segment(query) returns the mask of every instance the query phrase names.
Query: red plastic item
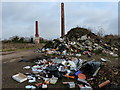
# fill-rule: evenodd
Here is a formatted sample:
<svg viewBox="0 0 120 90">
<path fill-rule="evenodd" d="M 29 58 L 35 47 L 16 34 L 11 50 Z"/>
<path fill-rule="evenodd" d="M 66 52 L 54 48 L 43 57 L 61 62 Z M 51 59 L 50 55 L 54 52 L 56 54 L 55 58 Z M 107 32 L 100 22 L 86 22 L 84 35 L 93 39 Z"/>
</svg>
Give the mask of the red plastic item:
<svg viewBox="0 0 120 90">
<path fill-rule="evenodd" d="M 98 85 L 100 89 L 101 88 L 104 87 L 104 86 L 109 84 L 110 82 L 110 80 L 108 80 Z"/>
<path fill-rule="evenodd" d="M 85 80 L 86 78 L 86 76 L 84 74 L 80 73 L 79 75 L 78 73 L 78 78 Z"/>
</svg>

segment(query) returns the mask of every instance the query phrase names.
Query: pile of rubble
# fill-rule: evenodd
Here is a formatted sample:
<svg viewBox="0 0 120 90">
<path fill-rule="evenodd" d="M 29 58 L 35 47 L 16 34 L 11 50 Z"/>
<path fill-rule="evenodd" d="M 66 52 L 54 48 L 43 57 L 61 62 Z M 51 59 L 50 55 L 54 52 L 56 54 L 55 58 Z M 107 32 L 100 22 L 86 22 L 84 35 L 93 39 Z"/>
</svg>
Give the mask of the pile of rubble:
<svg viewBox="0 0 120 90">
<path fill-rule="evenodd" d="M 84 54 L 88 54 L 86 55 L 90 56 L 94 54 L 97 54 L 102 53 L 114 56 L 118 56 L 118 49 L 114 47 L 112 47 L 104 42 L 101 37 L 100 37 L 96 35 L 90 31 L 86 29 L 77 27 L 78 28 L 74 28 L 69 31 L 66 35 L 62 37 L 49 42 L 43 47 L 41 51 L 44 52 L 46 52 L 48 54 L 66 55 L 70 56 L 72 55 L 76 56 L 80 56 Z"/>
</svg>

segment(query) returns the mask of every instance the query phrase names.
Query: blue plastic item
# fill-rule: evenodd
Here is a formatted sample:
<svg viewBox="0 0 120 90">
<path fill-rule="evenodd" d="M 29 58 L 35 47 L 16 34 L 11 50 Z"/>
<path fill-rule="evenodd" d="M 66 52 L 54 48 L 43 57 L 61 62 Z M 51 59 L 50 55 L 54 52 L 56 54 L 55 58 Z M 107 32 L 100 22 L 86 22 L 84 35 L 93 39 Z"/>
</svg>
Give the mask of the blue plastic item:
<svg viewBox="0 0 120 90">
<path fill-rule="evenodd" d="M 74 74 L 77 76 L 78 76 L 79 73 L 82 73 L 80 70 Z"/>
</svg>

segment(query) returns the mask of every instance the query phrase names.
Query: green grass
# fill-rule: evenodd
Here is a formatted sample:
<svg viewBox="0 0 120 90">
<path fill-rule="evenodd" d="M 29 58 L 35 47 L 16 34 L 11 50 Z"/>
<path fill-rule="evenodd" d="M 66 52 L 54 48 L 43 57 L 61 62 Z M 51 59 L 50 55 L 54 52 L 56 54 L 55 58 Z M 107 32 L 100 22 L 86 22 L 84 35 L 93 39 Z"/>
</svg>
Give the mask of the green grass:
<svg viewBox="0 0 120 90">
<path fill-rule="evenodd" d="M 16 51 L 27 50 L 32 49 L 36 49 L 38 47 L 30 47 L 32 48 L 28 48 L 16 49 L 4 49 L 0 50 L 0 51 L 4 52 L 11 51 Z"/>
<path fill-rule="evenodd" d="M 6 48 L 5 47 L 1 49 L 0 49 L 1 52 L 8 52 L 8 51 L 21 51 L 21 50 L 37 49 L 37 48 L 40 48 L 43 47 L 45 44 L 42 43 L 41 44 L 34 44 L 34 45 L 30 46 L 29 45 L 27 46 L 27 44 L 24 45 L 22 45 L 22 47 L 21 47 L 21 43 L 17 43 L 16 44 L 14 43 L 14 44 L 12 44 L 11 43 L 6 45 Z M 14 47 L 14 48 L 10 48 L 9 45 Z M 7 46 L 8 46 L 8 47 Z M 25 46 L 25 47 L 24 46 Z M 28 46 L 29 46 L 29 47 Z"/>
</svg>

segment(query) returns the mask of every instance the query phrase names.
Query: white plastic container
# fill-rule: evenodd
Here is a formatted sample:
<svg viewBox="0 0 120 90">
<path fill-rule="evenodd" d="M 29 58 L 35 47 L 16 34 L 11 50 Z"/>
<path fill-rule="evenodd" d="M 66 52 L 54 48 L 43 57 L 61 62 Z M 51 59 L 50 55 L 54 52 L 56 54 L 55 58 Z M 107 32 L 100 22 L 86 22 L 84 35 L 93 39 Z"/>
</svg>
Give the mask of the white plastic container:
<svg viewBox="0 0 120 90">
<path fill-rule="evenodd" d="M 26 81 L 27 80 L 27 76 L 21 73 L 19 73 L 17 74 L 12 76 L 13 79 L 21 83 L 22 82 Z"/>
</svg>

